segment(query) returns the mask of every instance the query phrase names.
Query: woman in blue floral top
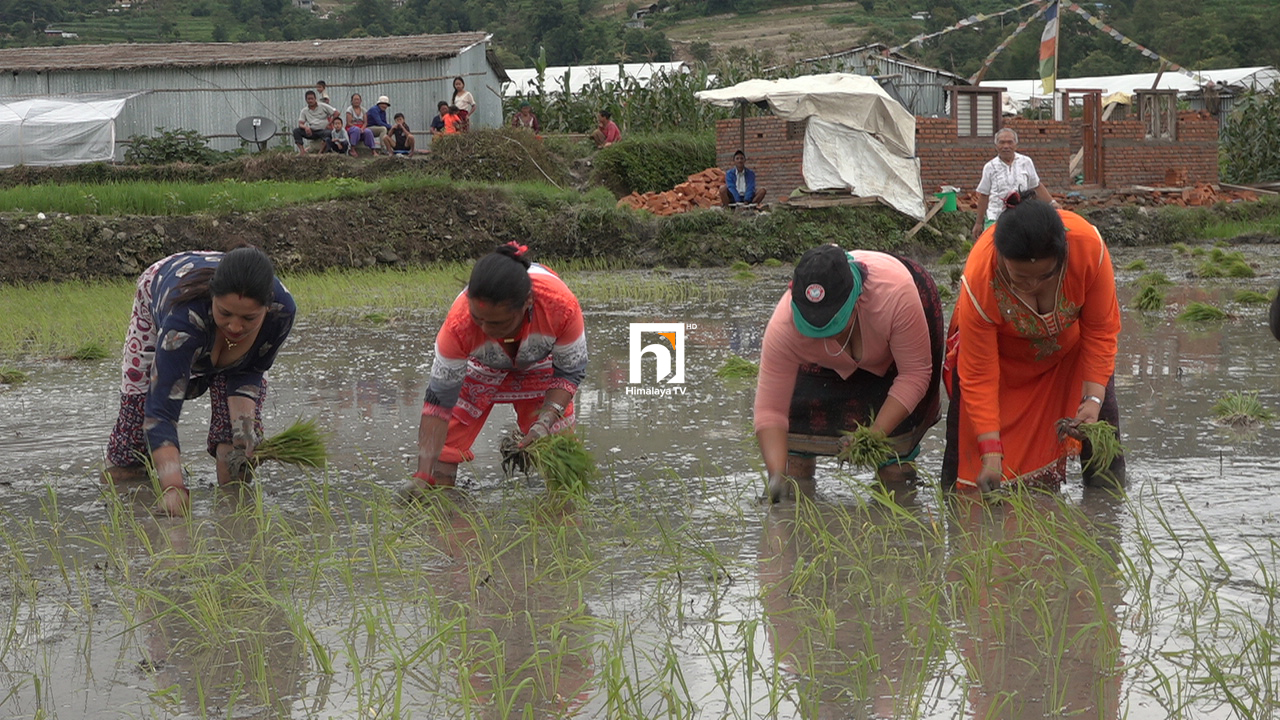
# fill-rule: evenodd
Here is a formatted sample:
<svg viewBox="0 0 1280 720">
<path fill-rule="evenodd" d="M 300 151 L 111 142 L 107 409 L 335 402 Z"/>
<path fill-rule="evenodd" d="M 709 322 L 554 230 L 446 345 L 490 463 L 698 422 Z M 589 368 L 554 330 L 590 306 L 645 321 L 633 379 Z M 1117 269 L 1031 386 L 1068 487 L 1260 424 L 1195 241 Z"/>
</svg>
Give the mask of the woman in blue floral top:
<svg viewBox="0 0 1280 720">
<path fill-rule="evenodd" d="M 244 247 L 228 252 L 189 252 L 172 255 L 150 266 L 139 279 L 133 311 L 124 346 L 120 413 L 108 444 L 108 476 L 114 480 L 138 476 L 148 456 L 153 463 L 162 489 L 160 508 L 169 515 L 184 515 L 190 502 L 182 471 L 177 425 L 184 401 L 211 391 L 212 416 L 206 449 L 216 458 L 219 484 L 232 481 L 227 460 L 234 449 L 250 459 L 261 434 L 261 410 L 265 389 L 265 376 L 292 327 L 297 308 L 291 295 L 279 281 L 268 257 L 258 248 Z"/>
</svg>

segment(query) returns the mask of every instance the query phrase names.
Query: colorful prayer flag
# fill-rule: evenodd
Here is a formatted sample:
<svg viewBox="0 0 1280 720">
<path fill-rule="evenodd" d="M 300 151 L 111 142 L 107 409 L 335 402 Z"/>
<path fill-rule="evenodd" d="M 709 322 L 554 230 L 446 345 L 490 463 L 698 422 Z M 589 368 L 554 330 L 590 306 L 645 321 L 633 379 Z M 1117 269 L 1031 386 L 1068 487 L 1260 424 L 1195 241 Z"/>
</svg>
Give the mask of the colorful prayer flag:
<svg viewBox="0 0 1280 720">
<path fill-rule="evenodd" d="M 1054 1 L 1045 12 L 1045 20 L 1046 24 L 1041 38 L 1040 53 L 1040 75 L 1042 82 L 1043 93 L 1049 95 L 1055 92 L 1057 67 L 1057 51 L 1059 16 L 1058 2 Z"/>
</svg>

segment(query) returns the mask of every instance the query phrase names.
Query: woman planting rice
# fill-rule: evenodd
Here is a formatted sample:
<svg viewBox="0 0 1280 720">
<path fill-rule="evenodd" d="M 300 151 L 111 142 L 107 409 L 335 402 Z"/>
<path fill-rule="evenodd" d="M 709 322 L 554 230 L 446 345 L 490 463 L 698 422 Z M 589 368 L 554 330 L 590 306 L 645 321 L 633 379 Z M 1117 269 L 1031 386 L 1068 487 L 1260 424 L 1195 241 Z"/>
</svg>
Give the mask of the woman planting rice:
<svg viewBox="0 0 1280 720">
<path fill-rule="evenodd" d="M 1080 446 L 1067 436 L 1079 436 L 1079 426 L 1103 420 L 1119 427 L 1113 375 L 1120 319 L 1110 252 L 1095 228 L 1078 215 L 1014 194 L 996 225 L 984 232 L 969 255 L 949 333 L 947 367 L 956 371 L 946 380 L 950 398 L 942 484 L 990 491 L 1011 480 L 1057 484 L 1065 478 L 1066 459 Z M 1080 451 L 1087 486 L 1099 481 L 1124 482 L 1124 456 L 1117 454 L 1106 468 L 1092 467 L 1093 443 L 1086 441 Z"/>
<path fill-rule="evenodd" d="M 832 244 L 808 250 L 796 266 L 791 288 L 780 300 L 765 330 L 755 405 L 755 429 L 768 474 L 768 494 L 773 503 L 781 499 L 789 479 L 812 480 L 815 455 L 790 450 L 789 434 L 838 436 L 861 425 L 888 441 L 893 453 L 878 471 L 882 478 L 900 477 L 908 471 L 899 465 L 915 458 L 922 436 L 939 418 L 939 382 L 942 353 L 942 324 L 940 299 L 930 275 L 913 261 L 878 252 L 846 251 Z"/>
<path fill-rule="evenodd" d="M 434 359 L 419 430 L 417 470 L 401 490 L 410 497 L 431 486 L 454 486 L 459 462 L 475 458 L 471 448 L 494 404 L 505 403 L 514 405 L 524 447 L 541 437 L 571 428 L 575 422 L 572 399 L 585 373 L 588 356 L 582 313 L 576 297 L 556 274 L 524 257 L 528 248 L 510 242 L 476 262 L 467 287 L 456 298 L 436 338 Z"/>
<path fill-rule="evenodd" d="M 260 249 L 245 247 L 228 252 L 190 252 L 173 255 L 150 266 L 137 281 L 137 293 L 124 347 L 120 413 L 108 444 L 108 478 L 115 480 L 141 476 L 145 462 L 152 461 L 161 487 L 161 509 L 172 515 L 185 514 L 190 497 L 184 481 L 176 426 L 184 401 L 210 391 L 212 414 L 206 449 L 216 458 L 219 484 L 233 480 L 227 464 L 234 451 L 251 458 L 262 431 L 261 409 L 265 391 L 265 376 L 292 327 L 296 310 L 292 296 L 276 277 L 270 260 Z"/>
</svg>

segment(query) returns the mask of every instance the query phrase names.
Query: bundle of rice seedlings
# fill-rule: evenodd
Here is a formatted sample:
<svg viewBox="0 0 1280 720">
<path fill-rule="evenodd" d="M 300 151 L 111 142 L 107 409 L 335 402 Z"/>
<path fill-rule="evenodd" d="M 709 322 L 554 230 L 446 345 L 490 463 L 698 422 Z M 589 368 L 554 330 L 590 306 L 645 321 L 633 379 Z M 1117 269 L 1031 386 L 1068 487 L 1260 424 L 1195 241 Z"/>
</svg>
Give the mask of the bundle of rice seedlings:
<svg viewBox="0 0 1280 720">
<path fill-rule="evenodd" d="M 746 379 L 758 377 L 759 372 L 759 368 L 756 364 L 737 355 L 730 355 L 716 371 L 716 375 L 723 379 Z"/>
<path fill-rule="evenodd" d="M 1243 427 L 1271 421 L 1276 415 L 1261 404 L 1256 391 L 1252 392 L 1235 391 L 1227 394 L 1220 398 L 1212 407 L 1212 411 L 1219 422 L 1236 427 Z"/>
<path fill-rule="evenodd" d="M 1137 271 L 1146 270 L 1147 265 L 1144 259 L 1137 259 L 1127 264 L 1124 270 Z"/>
<path fill-rule="evenodd" d="M 783 265 L 782 261 L 776 258 L 768 258 L 764 260 L 763 264 L 765 267 L 774 268 L 780 267 Z"/>
<path fill-rule="evenodd" d="M 1142 288 L 1142 290 L 1134 297 L 1133 306 L 1137 310 L 1146 312 L 1155 311 L 1162 309 L 1165 303 L 1164 293 L 1156 287 L 1148 285 Z"/>
<path fill-rule="evenodd" d="M 1243 304 L 1266 304 L 1272 300 L 1266 294 L 1253 290 L 1237 290 L 1233 298 L 1235 302 Z"/>
<path fill-rule="evenodd" d="M 1164 286 L 1173 284 L 1164 272 L 1158 271 L 1153 271 L 1144 274 L 1138 278 L 1137 283 L 1141 286 Z"/>
<path fill-rule="evenodd" d="M 594 459 L 580 439 L 574 433 L 558 433 L 541 437 L 522 450 L 528 457 L 530 462 L 544 478 L 548 490 L 581 494 L 588 492 L 597 472 Z"/>
<path fill-rule="evenodd" d="M 896 454 L 883 432 L 871 429 L 869 425 L 860 425 L 852 431 L 844 433 L 846 445 L 837 457 L 841 463 L 848 463 L 854 467 L 875 470 Z"/>
<path fill-rule="evenodd" d="M 17 369 L 5 366 L 0 366 L 0 384 L 20 384 L 26 382 L 28 378 L 27 374 Z"/>
<path fill-rule="evenodd" d="M 745 261 L 739 260 L 732 263 L 729 269 L 736 272 L 751 271 L 752 269 L 751 265 Z"/>
<path fill-rule="evenodd" d="M 95 361 L 104 359 L 108 357 L 109 353 L 101 343 L 95 341 L 86 344 L 64 358 L 65 360 L 80 361 Z"/>
<path fill-rule="evenodd" d="M 1171 249 L 1176 253 L 1184 255 L 1189 255 L 1191 252 L 1191 248 L 1185 243 L 1180 242 L 1172 244 Z"/>
<path fill-rule="evenodd" d="M 1183 312 L 1179 316 L 1179 320 L 1190 322 L 1211 322 L 1223 320 L 1230 316 L 1226 312 L 1210 304 L 1194 301 L 1187 305 Z"/>
<path fill-rule="evenodd" d="M 294 465 L 321 468 L 327 463 L 327 452 L 324 435 L 315 419 L 304 420 L 300 419 L 283 431 L 263 441 L 255 450 L 255 461 L 271 460 Z"/>
<path fill-rule="evenodd" d="M 952 264 L 959 262 L 960 257 L 956 250 L 950 249 L 941 254 L 938 260 L 938 263 L 943 265 Z"/>
<path fill-rule="evenodd" d="M 1108 422 L 1102 420 L 1091 423 L 1082 423 L 1075 428 L 1092 447 L 1092 455 L 1084 466 L 1084 470 L 1095 473 L 1104 473 L 1108 471 L 1113 461 L 1125 453 L 1125 449 L 1119 440 L 1117 428 Z"/>
</svg>

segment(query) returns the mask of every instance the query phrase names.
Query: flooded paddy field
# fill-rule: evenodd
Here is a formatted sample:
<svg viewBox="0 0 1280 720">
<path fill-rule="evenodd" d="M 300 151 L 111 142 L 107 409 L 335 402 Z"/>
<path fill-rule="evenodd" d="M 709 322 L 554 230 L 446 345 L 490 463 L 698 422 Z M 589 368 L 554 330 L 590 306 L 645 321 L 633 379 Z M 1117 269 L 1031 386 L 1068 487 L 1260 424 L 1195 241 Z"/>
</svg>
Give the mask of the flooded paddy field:
<svg viewBox="0 0 1280 720">
<path fill-rule="evenodd" d="M 750 424 L 754 382 L 719 379 L 714 372 L 732 353 L 756 361 L 765 321 L 786 284 L 789 268 L 757 268 L 754 282 L 720 271 L 573 274 L 567 280 L 584 298 L 592 360 L 577 400 L 581 434 L 602 468 L 591 495 L 572 505 L 547 496 L 538 477 L 503 478 L 496 444 L 515 416 L 497 409 L 461 476 L 462 488 L 421 504 L 402 506 L 392 491 L 410 472 L 431 344 L 444 309 L 362 308 L 309 316 L 301 294 L 299 325 L 272 372 L 265 421 L 270 434 L 300 417 L 316 417 L 332 436 L 326 472 L 269 465 L 258 483 L 242 491 L 215 489 L 212 460 L 201 453 L 208 400 L 189 402 L 180 427 L 193 484 L 191 519 L 158 519 L 149 487 L 102 488 L 95 475 L 117 407 L 118 361 L 27 363 L 28 383 L 0 388 L 0 718 L 1264 718 L 1280 714 L 1277 601 L 1280 596 L 1280 458 L 1274 425 L 1236 431 L 1214 423 L 1212 407 L 1228 391 L 1256 392 L 1264 408 L 1280 409 L 1279 344 L 1266 331 L 1266 305 L 1235 302 L 1239 289 L 1272 290 L 1280 264 L 1271 247 L 1243 247 L 1257 279 L 1189 280 L 1195 260 L 1166 248 L 1114 253 L 1125 314 L 1116 375 L 1131 482 L 1127 499 L 1081 489 L 1077 473 L 1058 495 L 1019 492 L 994 507 L 939 493 L 931 479 L 942 462 L 942 423 L 926 437 L 919 486 L 887 488 L 823 462 L 814 502 L 760 504 L 764 482 Z M 686 322 L 686 392 L 661 396 L 654 380 L 631 385 L 628 326 L 632 322 Z M 1137 259 L 1171 277 L 1165 309 L 1141 314 L 1129 307 L 1142 269 L 1123 270 Z M 1192 301 L 1211 302 L 1232 314 L 1225 321 L 1195 325 L 1175 318 Z M 957 265 L 932 267 L 942 286 Z M 640 284 L 668 289 L 628 296 Z M 373 309 L 397 320 L 370 323 Z"/>
</svg>

